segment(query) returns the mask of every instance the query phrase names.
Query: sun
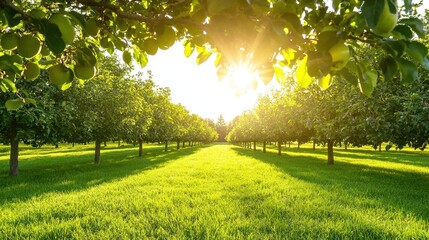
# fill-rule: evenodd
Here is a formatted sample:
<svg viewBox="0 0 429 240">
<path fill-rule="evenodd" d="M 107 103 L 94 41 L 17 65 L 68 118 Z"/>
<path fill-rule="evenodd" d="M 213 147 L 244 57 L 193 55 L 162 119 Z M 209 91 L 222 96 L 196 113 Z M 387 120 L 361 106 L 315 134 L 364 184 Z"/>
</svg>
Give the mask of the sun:
<svg viewBox="0 0 429 240">
<path fill-rule="evenodd" d="M 258 80 L 259 78 L 257 72 L 251 70 L 250 68 L 243 64 L 244 65 L 235 66 L 230 68 L 225 78 L 228 82 L 230 86 L 230 88 L 234 91 L 237 96 L 239 96 L 246 93 L 251 90 L 256 90 L 258 86 Z"/>
</svg>

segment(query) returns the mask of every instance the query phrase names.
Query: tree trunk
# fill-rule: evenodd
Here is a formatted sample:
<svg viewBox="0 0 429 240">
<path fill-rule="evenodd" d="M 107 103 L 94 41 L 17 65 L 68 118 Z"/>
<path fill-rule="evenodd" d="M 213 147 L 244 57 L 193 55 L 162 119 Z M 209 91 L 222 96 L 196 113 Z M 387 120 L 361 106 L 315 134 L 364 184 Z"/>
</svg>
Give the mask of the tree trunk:
<svg viewBox="0 0 429 240">
<path fill-rule="evenodd" d="M 297 145 L 297 149 L 300 149 L 300 142 L 298 141 Z"/>
<path fill-rule="evenodd" d="M 266 141 L 263 141 L 263 153 L 266 153 Z"/>
<path fill-rule="evenodd" d="M 72 146 L 73 147 L 75 147 L 75 143 L 73 141 Z"/>
<path fill-rule="evenodd" d="M 10 141 L 11 146 L 10 151 L 10 168 L 9 175 L 12 176 L 17 176 L 18 174 L 18 165 L 19 147 L 19 141 L 16 135 L 18 135 L 15 133 L 17 132 L 13 133 L 11 138 Z"/>
<path fill-rule="evenodd" d="M 139 139 L 139 157 L 142 157 L 143 153 L 143 140 Z"/>
<path fill-rule="evenodd" d="M 177 150 L 181 149 L 180 148 L 180 141 L 177 141 Z"/>
<path fill-rule="evenodd" d="M 346 140 L 344 143 L 345 150 L 348 150 L 348 142 Z"/>
<path fill-rule="evenodd" d="M 317 141 L 313 140 L 313 151 L 315 151 L 316 147 L 316 142 Z"/>
<path fill-rule="evenodd" d="M 121 145 L 121 141 L 122 140 L 118 139 L 118 147 L 122 146 Z"/>
<path fill-rule="evenodd" d="M 107 141 L 104 141 L 104 147 L 108 146 L 107 145 Z"/>
<path fill-rule="evenodd" d="M 291 148 L 291 142 L 289 140 L 288 145 L 288 147 Z"/>
<path fill-rule="evenodd" d="M 381 150 L 382 144 L 380 142 L 379 147 L 379 152 L 381 152 Z"/>
<path fill-rule="evenodd" d="M 281 141 L 278 141 L 278 155 L 282 156 L 281 155 L 281 150 L 282 152 L 281 147 Z"/>
<path fill-rule="evenodd" d="M 253 150 L 256 151 L 256 141 L 254 141 L 253 144 Z"/>
<path fill-rule="evenodd" d="M 182 148 L 185 148 L 185 141 L 182 141 Z"/>
<path fill-rule="evenodd" d="M 94 162 L 97 164 L 101 163 L 100 162 L 100 156 L 101 142 L 100 140 L 96 140 L 95 145 L 95 155 Z"/>
<path fill-rule="evenodd" d="M 333 140 L 328 140 L 328 165 L 333 165 L 334 163 L 333 145 Z"/>
<path fill-rule="evenodd" d="M 166 140 L 165 143 L 165 147 L 164 151 L 167 152 L 168 150 L 168 140 Z"/>
</svg>

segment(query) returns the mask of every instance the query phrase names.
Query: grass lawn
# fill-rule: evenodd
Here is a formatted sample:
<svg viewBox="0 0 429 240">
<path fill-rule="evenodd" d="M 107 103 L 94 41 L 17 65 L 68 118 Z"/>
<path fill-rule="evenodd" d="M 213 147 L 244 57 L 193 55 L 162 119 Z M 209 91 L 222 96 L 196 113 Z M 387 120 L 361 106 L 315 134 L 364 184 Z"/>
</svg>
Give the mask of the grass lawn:
<svg viewBox="0 0 429 240">
<path fill-rule="evenodd" d="M 283 156 L 276 156 L 274 147 L 266 154 L 226 144 L 220 144 L 189 148 L 163 153 L 162 146 L 152 145 L 146 146 L 144 158 L 137 158 L 137 148 L 126 146 L 117 148 L 112 144 L 102 150 L 101 165 L 93 165 L 93 146 L 62 146 L 58 149 L 46 147 L 40 149 L 22 148 L 20 160 L 20 176 L 13 178 L 7 177 L 8 164 L 6 148 L 0 148 L 0 239 L 127 239 L 170 238 L 185 239 L 359 239 L 429 239 L 429 154 L 422 152 L 393 151 L 380 153 L 376 151 L 355 149 L 335 151 L 336 163 L 332 166 L 326 165 L 326 150 L 285 148 Z"/>
</svg>

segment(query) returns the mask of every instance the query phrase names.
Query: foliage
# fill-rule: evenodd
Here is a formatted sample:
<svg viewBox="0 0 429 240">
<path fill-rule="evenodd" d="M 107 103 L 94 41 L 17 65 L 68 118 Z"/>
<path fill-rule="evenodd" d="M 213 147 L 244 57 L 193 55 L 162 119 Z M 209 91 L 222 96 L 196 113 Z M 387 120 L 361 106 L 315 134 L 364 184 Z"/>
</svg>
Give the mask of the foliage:
<svg viewBox="0 0 429 240">
<path fill-rule="evenodd" d="M 130 65 L 133 59 L 143 67 L 148 62 L 147 54 L 156 54 L 158 49 L 167 49 L 177 41 L 182 41 L 185 46 L 185 55 L 189 56 L 194 51 L 198 51 L 197 64 L 204 63 L 211 55 L 216 55 L 215 63 L 221 73 L 232 67 L 243 64 L 258 72 L 264 82 L 270 82 L 275 73 L 280 80 L 285 74 L 281 67 L 295 68 L 297 81 L 304 87 L 315 81 L 324 88 L 328 87 L 335 76 L 342 76 L 357 85 L 364 94 L 371 95 L 380 78 L 389 79 L 398 75 L 403 83 L 412 82 L 419 76 L 417 66 L 429 67 L 428 48 L 418 40 L 424 37 L 424 24 L 415 11 L 418 4 L 413 5 L 411 0 L 406 0 L 404 6 L 397 6 L 395 0 L 375 1 L 330 1 L 310 0 L 301 2 L 276 0 L 230 1 L 198 0 L 125 2 L 121 0 L 107 1 L 79 0 L 65 1 L 21 1 L 9 0 L 0 2 L 0 30 L 2 34 L 1 75 L 0 87 L 3 92 L 15 91 L 15 81 L 23 74 L 25 62 L 30 61 L 45 69 L 57 66 L 50 80 L 63 89 L 70 87 L 74 77 L 84 80 L 92 77 L 98 68 L 99 58 L 105 51 L 112 53 L 118 50 L 123 52 L 122 57 L 125 63 Z M 384 52 L 383 57 L 369 61 L 354 53 L 358 49 L 367 47 Z M 24 42 L 30 43 L 24 48 Z"/>
</svg>

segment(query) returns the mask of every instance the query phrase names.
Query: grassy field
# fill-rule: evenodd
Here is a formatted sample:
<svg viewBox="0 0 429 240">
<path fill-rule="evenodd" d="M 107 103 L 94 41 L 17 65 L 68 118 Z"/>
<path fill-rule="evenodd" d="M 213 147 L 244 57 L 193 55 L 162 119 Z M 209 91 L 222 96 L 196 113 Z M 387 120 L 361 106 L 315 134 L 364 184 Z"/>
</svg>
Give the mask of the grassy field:
<svg viewBox="0 0 429 240">
<path fill-rule="evenodd" d="M 285 148 L 284 156 L 276 156 L 274 147 L 266 154 L 225 144 L 189 148 L 163 153 L 162 146 L 151 145 L 145 149 L 145 157 L 137 158 L 137 148 L 130 146 L 117 148 L 112 144 L 102 150 L 102 162 L 99 166 L 92 163 L 93 155 L 92 146 L 61 147 L 57 149 L 46 147 L 39 149 L 25 148 L 21 151 L 20 176 L 13 178 L 7 177 L 7 148 L 0 149 L 0 239 L 63 239 L 67 238 L 84 239 L 146 239 L 150 238 L 175 239 L 339 239 L 429 239 L 429 154 L 420 152 L 382 152 L 354 149 L 336 151 L 336 165 L 327 166 L 325 150 Z"/>
</svg>

